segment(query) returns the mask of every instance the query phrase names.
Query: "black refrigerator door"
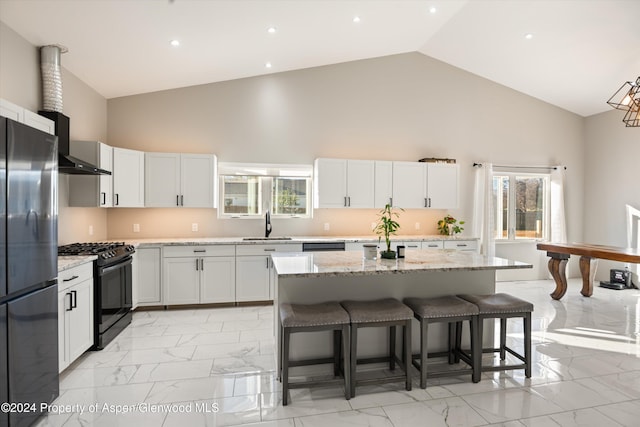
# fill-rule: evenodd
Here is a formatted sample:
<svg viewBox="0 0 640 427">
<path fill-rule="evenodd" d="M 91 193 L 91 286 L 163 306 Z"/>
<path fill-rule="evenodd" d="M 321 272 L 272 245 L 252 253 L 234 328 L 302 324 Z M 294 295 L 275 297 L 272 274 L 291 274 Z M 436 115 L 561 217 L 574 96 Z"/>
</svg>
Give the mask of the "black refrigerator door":
<svg viewBox="0 0 640 427">
<path fill-rule="evenodd" d="M 7 266 L 8 270 L 7 281 L 7 294 L 18 293 L 51 280 L 57 276 L 57 137 L 7 119 Z"/>
<path fill-rule="evenodd" d="M 0 304 L 0 404 L 8 401 L 8 383 L 7 360 L 7 328 L 6 305 Z M 4 412 L 0 411 L 0 427 L 4 427 L 8 425 L 8 414 Z"/>
<path fill-rule="evenodd" d="M 57 284 L 13 300 L 7 304 L 8 342 L 9 402 L 34 402 L 39 411 L 41 403 L 51 403 L 59 394 L 58 349 Z M 26 427 L 31 425 L 41 414 L 37 413 L 10 413 L 10 422 L 12 427 L 22 426 Z"/>
</svg>

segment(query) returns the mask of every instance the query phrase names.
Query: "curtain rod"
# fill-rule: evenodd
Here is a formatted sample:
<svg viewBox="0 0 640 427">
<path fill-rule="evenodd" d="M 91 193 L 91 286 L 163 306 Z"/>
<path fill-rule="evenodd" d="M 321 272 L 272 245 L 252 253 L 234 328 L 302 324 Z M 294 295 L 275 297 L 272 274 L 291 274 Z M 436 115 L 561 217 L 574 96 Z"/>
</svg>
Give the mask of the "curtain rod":
<svg viewBox="0 0 640 427">
<path fill-rule="evenodd" d="M 507 166 L 503 165 L 494 165 L 494 167 L 510 168 L 519 169 L 550 169 L 557 170 L 558 166 L 515 166 L 511 165 Z M 482 163 L 478 163 L 474 162 L 472 167 L 483 167 Z M 566 168 L 568 167 L 564 166 L 564 170 L 568 169 Z"/>
</svg>

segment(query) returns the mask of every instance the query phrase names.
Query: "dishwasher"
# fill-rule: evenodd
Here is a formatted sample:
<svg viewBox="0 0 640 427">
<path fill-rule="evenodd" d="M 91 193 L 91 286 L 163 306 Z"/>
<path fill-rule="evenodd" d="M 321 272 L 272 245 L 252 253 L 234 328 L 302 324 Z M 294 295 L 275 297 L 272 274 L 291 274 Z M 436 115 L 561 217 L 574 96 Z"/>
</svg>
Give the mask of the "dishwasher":
<svg viewBox="0 0 640 427">
<path fill-rule="evenodd" d="M 345 241 L 337 242 L 333 242 L 311 242 L 303 243 L 302 251 L 305 252 L 333 251 L 345 251 Z"/>
</svg>

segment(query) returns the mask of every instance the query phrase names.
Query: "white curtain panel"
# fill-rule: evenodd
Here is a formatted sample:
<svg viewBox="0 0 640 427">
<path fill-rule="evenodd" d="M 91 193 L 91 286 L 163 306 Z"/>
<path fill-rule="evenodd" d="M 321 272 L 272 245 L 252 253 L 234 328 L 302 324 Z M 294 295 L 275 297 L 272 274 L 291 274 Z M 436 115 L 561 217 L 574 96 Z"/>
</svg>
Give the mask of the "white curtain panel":
<svg viewBox="0 0 640 427">
<path fill-rule="evenodd" d="M 550 237 L 550 241 L 554 243 L 567 243 L 566 220 L 565 213 L 564 192 L 565 166 L 558 165 L 551 171 L 551 197 L 550 214 L 551 218 Z"/>
<path fill-rule="evenodd" d="M 492 183 L 493 167 L 492 163 L 483 163 L 482 166 L 477 166 L 475 172 L 474 197 L 474 206 L 472 230 L 474 235 L 480 237 L 481 249 L 481 254 L 490 257 L 495 257 L 495 251 L 494 216 L 495 216 L 493 198 L 493 187 Z"/>
<path fill-rule="evenodd" d="M 640 249 L 640 210 L 633 207 L 629 205 L 626 205 L 627 219 L 627 246 L 636 249 Z M 640 276 L 640 264 L 637 264 L 631 267 L 633 272 L 635 270 L 636 277 L 634 279 L 634 283 L 638 284 L 638 276 Z"/>
</svg>

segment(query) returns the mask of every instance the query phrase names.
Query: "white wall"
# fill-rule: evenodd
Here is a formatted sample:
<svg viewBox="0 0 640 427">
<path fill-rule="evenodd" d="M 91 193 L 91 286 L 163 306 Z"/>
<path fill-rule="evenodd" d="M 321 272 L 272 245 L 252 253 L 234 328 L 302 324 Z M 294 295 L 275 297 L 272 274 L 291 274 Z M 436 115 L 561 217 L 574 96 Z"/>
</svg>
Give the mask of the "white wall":
<svg viewBox="0 0 640 427">
<path fill-rule="evenodd" d="M 625 127 L 622 121 L 624 113 L 618 110 L 614 110 L 588 117 L 585 122 L 586 135 L 585 142 L 585 167 L 588 173 L 585 174 L 584 231 L 584 241 L 591 243 L 626 247 L 626 213 L 625 206 L 628 204 L 640 210 L 640 128 Z M 610 268 L 623 268 L 625 264 L 600 260 L 597 273 L 597 280 L 608 280 Z"/>
<path fill-rule="evenodd" d="M 312 163 L 316 157 L 334 157 L 395 160 L 417 160 L 424 157 L 454 157 L 461 166 L 461 206 L 451 214 L 469 222 L 472 213 L 473 161 L 489 161 L 505 165 L 567 165 L 567 211 L 570 240 L 582 240 L 583 166 L 583 119 L 576 115 L 418 53 L 411 53 L 386 57 L 108 100 L 108 131 L 110 144 L 147 151 L 216 153 L 220 161 Z M 163 234 L 178 236 L 235 235 L 260 234 L 261 221 L 218 220 L 214 210 L 136 209 L 109 210 L 109 238 L 148 237 Z M 316 210 L 312 220 L 281 221 L 275 224 L 276 234 L 370 234 L 369 226 L 377 211 L 322 210 Z M 403 213 L 400 219 L 402 234 L 434 234 L 436 220 L 448 212 L 416 210 Z M 540 257 L 532 244 L 518 252 L 528 259 Z M 200 222 L 200 233 L 191 233 L 191 222 Z M 141 233 L 132 233 L 132 223 L 141 223 Z M 323 231 L 323 222 L 332 223 L 330 233 Z M 523 274 L 539 275 L 538 269 Z M 415 222 L 420 222 L 421 230 L 415 230 Z"/>
</svg>

